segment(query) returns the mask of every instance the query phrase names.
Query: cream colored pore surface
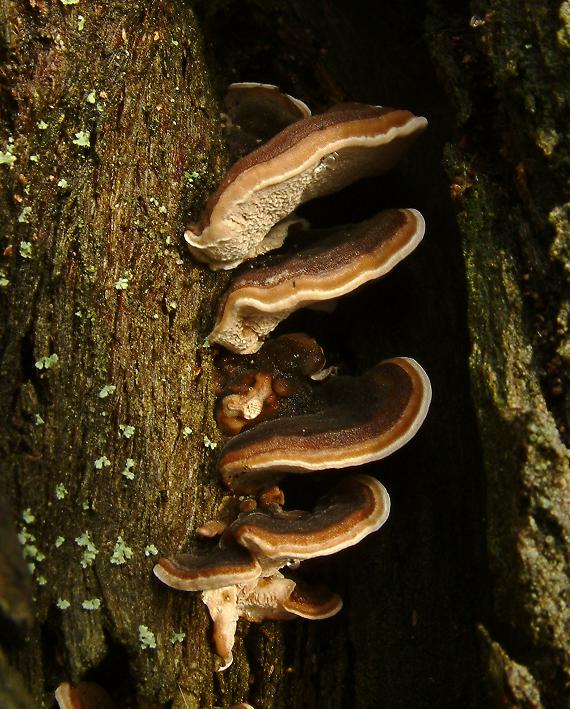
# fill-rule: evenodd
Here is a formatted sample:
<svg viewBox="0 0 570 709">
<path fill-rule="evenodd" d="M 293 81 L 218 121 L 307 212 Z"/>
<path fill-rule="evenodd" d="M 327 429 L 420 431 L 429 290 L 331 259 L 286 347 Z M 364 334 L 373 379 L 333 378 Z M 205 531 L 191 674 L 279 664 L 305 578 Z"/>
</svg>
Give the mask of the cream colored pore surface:
<svg viewBox="0 0 570 709">
<path fill-rule="evenodd" d="M 395 164 L 406 150 L 407 138 L 423 129 L 426 122 L 424 118 L 414 117 L 401 126 L 396 126 L 381 134 L 373 134 L 376 118 L 334 126 L 306 138 L 274 158 L 254 166 L 240 174 L 219 197 L 210 217 L 210 222 L 199 237 L 188 231 L 185 236 L 192 252 L 200 259 L 211 261 L 213 268 L 231 268 L 246 259 L 264 252 L 262 242 L 272 227 L 293 211 L 300 203 L 338 190 L 362 177 L 387 171 Z M 269 248 L 276 248 L 274 241 Z"/>
</svg>

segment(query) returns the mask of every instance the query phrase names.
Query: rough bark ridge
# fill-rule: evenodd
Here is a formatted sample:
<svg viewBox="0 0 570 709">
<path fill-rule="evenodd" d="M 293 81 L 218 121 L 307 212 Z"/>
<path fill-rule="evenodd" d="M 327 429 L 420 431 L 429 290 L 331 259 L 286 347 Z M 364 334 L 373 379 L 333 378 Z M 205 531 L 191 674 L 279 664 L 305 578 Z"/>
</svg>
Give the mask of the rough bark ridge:
<svg viewBox="0 0 570 709">
<path fill-rule="evenodd" d="M 179 250 L 177 230 L 182 220 L 180 204 L 192 193 L 202 198 L 217 170 L 209 165 L 217 110 L 208 89 L 196 22 L 190 9 L 167 3 L 122 3 L 77 5 L 4 2 L 3 148 L 7 164 L 2 165 L 5 250 L 1 398 L 2 414 L 3 494 L 8 493 L 34 576 L 35 622 L 21 638 L 15 656 L 37 705 L 51 705 L 53 689 L 64 676 L 75 681 L 104 662 L 111 673 L 124 674 L 117 699 L 171 696 L 181 667 L 185 668 L 187 686 L 194 684 L 193 673 L 212 667 L 212 655 L 201 613 L 189 620 L 188 603 L 150 582 L 153 557 L 144 555 L 147 545 L 176 547 L 184 541 L 196 511 L 206 515 L 219 492 L 204 472 L 211 455 L 203 436 L 215 437 L 209 379 L 210 359 L 202 347 L 201 321 L 216 294 L 209 274 L 195 268 Z M 185 644 L 169 642 L 174 630 L 192 635 L 192 662 L 185 658 Z M 156 639 L 157 650 L 143 650 L 139 628 L 146 625 Z M 213 703 L 207 692 L 200 704 Z"/>
<path fill-rule="evenodd" d="M 447 82 L 453 84 L 459 135 L 446 151 L 447 165 L 458 207 L 469 294 L 469 325 L 472 342 L 470 364 L 488 482 L 488 540 L 494 583 L 494 620 L 480 635 L 489 677 L 499 698 L 517 706 L 570 706 L 569 564 L 570 508 L 568 432 L 570 339 L 568 334 L 570 230 L 568 197 L 570 182 L 570 142 L 567 128 L 570 97 L 568 66 L 570 43 L 570 3 L 491 2 L 484 5 L 473 3 L 470 27 L 456 25 L 451 32 L 442 12 L 433 26 L 433 53 Z"/>
</svg>

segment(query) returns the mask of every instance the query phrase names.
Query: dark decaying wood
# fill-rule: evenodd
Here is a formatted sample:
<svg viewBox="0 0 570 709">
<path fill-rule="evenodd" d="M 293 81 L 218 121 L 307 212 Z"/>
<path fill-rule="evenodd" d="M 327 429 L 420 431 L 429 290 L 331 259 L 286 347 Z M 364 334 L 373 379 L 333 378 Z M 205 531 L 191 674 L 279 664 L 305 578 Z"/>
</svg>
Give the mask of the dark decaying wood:
<svg viewBox="0 0 570 709">
<path fill-rule="evenodd" d="M 213 707 L 248 701 L 258 709 L 269 707 L 403 707 L 568 706 L 568 381 L 569 246 L 568 55 L 570 40 L 569 3 L 443 2 L 364 3 L 239 0 L 127 2 L 2 1 L 0 151 L 2 243 L 0 385 L 1 506 L 0 515 L 0 703 L 4 707 L 53 707 L 53 691 L 63 681 L 95 680 L 108 690 L 120 707 Z M 224 174 L 227 161 L 220 125 L 220 97 L 229 81 L 274 82 L 318 110 L 343 99 L 395 106 L 429 117 L 430 128 L 406 161 L 389 176 L 365 182 L 305 209 L 305 215 L 321 226 L 359 220 L 387 207 L 416 207 L 424 214 L 429 229 L 418 251 L 384 280 L 342 301 L 333 314 L 298 312 L 279 331 L 304 330 L 322 342 L 330 362 L 346 373 L 361 372 L 387 356 L 416 357 L 431 377 L 435 395 L 429 417 L 416 439 L 390 459 L 367 467 L 391 491 L 392 516 L 381 532 L 337 556 L 304 565 L 308 577 L 324 580 L 345 599 L 343 612 L 329 621 L 239 625 L 232 668 L 217 674 L 207 613 L 196 597 L 167 589 L 152 576 L 154 547 L 161 553 L 200 547 L 192 530 L 211 517 L 223 494 L 214 470 L 219 437 L 213 419 L 213 350 L 203 343 L 229 275 L 209 272 L 189 258 L 180 235 Z M 311 500 L 327 481 L 311 479 L 304 485 Z M 34 575 L 22 564 L 17 533 Z M 304 505 L 296 484 L 291 500 Z"/>
</svg>

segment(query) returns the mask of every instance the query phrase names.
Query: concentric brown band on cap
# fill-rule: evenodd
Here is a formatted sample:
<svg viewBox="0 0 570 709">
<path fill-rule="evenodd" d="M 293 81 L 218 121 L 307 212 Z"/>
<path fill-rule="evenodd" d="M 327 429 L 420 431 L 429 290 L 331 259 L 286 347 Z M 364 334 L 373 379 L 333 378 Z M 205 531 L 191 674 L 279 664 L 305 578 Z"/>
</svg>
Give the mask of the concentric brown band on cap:
<svg viewBox="0 0 570 709">
<path fill-rule="evenodd" d="M 333 554 L 356 543 L 382 526 L 388 517 L 390 506 L 389 496 L 383 485 L 374 478 L 364 475 L 355 475 L 345 479 L 321 499 L 312 512 L 284 512 L 272 514 L 254 512 L 233 523 L 231 530 L 236 540 L 257 556 L 271 559 L 292 558 L 301 560 Z"/>
<path fill-rule="evenodd" d="M 381 459 L 396 451 L 415 435 L 425 418 L 431 399 L 431 387 L 426 373 L 416 361 L 410 358 L 398 357 L 381 363 L 360 377 L 334 377 L 324 382 L 320 390 L 320 396 L 310 413 L 267 421 L 237 435 L 224 446 L 218 467 L 221 476 L 225 483 L 237 492 L 255 491 L 280 478 L 282 473 L 292 473 L 350 467 Z"/>
</svg>

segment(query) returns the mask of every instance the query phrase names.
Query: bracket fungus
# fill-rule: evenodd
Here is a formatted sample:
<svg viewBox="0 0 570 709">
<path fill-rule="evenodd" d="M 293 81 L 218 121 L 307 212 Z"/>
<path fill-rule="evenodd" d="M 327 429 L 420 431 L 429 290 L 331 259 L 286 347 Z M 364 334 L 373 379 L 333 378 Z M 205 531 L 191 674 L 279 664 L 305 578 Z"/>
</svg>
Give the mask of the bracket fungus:
<svg viewBox="0 0 570 709">
<path fill-rule="evenodd" d="M 251 82 L 231 83 L 224 98 L 225 115 L 227 122 L 225 128 L 226 138 L 233 156 L 240 157 L 256 148 L 292 123 L 311 115 L 311 111 L 304 102 L 283 92 L 276 85 Z"/>
<path fill-rule="evenodd" d="M 292 560 L 299 561 L 328 555 L 355 544 L 386 522 L 389 511 L 389 498 L 385 488 L 375 479 L 361 474 L 344 479 L 321 498 L 312 512 L 296 511 L 253 512 L 241 515 L 223 534 L 217 547 L 204 555 L 181 554 L 161 559 L 154 569 L 155 575 L 165 584 L 178 590 L 202 592 L 202 600 L 207 607 L 214 625 L 213 636 L 217 654 L 224 659 L 224 669 L 230 665 L 237 622 L 240 617 L 256 623 L 265 620 L 287 620 L 298 616 L 309 619 L 321 619 L 333 616 L 342 608 L 340 596 L 322 587 L 313 587 L 283 575 L 279 569 L 290 567 Z"/>
<path fill-rule="evenodd" d="M 58 705 L 59 709 L 114 709 L 115 705 L 112 701 L 108 693 L 99 685 L 94 682 L 87 681 L 83 681 L 75 686 L 73 686 L 67 682 L 61 683 L 57 688 L 55 692 L 55 699 Z"/>
<path fill-rule="evenodd" d="M 286 218 L 302 203 L 337 191 L 362 178 L 387 172 L 400 160 L 427 124 L 426 118 L 414 116 L 410 111 L 353 103 L 336 105 L 322 114 L 301 119 L 288 126 L 260 147 L 237 161 L 230 169 L 217 190 L 210 198 L 198 223 L 190 226 L 184 235 L 192 254 L 215 270 L 232 268 L 246 260 L 280 246 L 287 235 L 288 224 Z"/>
<path fill-rule="evenodd" d="M 358 542 L 381 527 L 388 517 L 391 502 L 384 486 L 370 475 L 349 473 L 320 498 L 312 510 L 285 510 L 284 492 L 276 485 L 286 474 L 338 470 L 377 461 L 396 451 L 415 435 L 428 413 L 432 390 L 426 373 L 415 360 L 401 356 L 385 360 L 360 376 L 336 376 L 335 367 L 326 367 L 323 349 L 308 335 L 294 333 L 263 342 L 265 337 L 294 310 L 307 306 L 325 306 L 368 282 L 386 274 L 416 247 L 424 235 L 424 219 L 416 209 L 389 209 L 364 222 L 319 232 L 320 241 L 303 231 L 304 248 L 293 255 L 268 256 L 263 265 L 236 276 L 220 302 L 216 323 L 209 339 L 230 351 L 217 360 L 215 417 L 227 439 L 218 461 L 218 473 L 234 496 L 224 498 L 218 518 L 207 522 L 196 530 L 203 538 L 220 538 L 206 555 L 178 554 L 160 560 L 153 572 L 162 582 L 174 589 L 199 592 L 213 622 L 213 641 L 225 669 L 230 666 L 238 618 L 254 621 L 333 617 L 343 606 L 340 597 L 326 588 L 309 586 L 290 572 L 307 560 L 331 555 Z M 251 152 L 236 162 L 207 203 L 199 222 L 184 232 L 191 254 L 214 270 L 227 269 L 282 245 L 300 203 L 332 193 L 364 177 L 382 174 L 393 167 L 427 126 L 427 120 L 407 111 L 353 103 L 338 105 L 314 117 L 306 106 L 270 84 L 232 84 L 226 98 L 228 141 L 242 140 Z"/>
<path fill-rule="evenodd" d="M 425 418 L 431 399 L 431 386 L 426 373 L 414 359 L 398 357 L 383 362 L 359 377 L 332 377 L 323 382 L 316 390 L 307 410 L 298 414 L 265 421 L 231 438 L 223 447 L 218 467 L 222 480 L 236 493 L 253 492 L 278 480 L 286 473 L 301 473 L 336 468 L 346 468 L 379 460 L 396 451 L 414 436 Z"/>
<path fill-rule="evenodd" d="M 330 555 L 356 543 L 382 526 L 389 516 L 390 500 L 385 487 L 374 478 L 364 475 L 354 475 L 345 479 L 328 494 L 322 497 L 312 512 L 278 512 L 273 514 L 254 512 L 234 522 L 230 528 L 237 542 L 248 549 L 256 556 L 271 559 L 291 559 L 301 560 Z"/>
<path fill-rule="evenodd" d="M 302 250 L 291 256 L 278 259 L 276 263 L 248 271 L 236 277 L 222 298 L 214 328 L 208 337 L 211 343 L 217 343 L 231 351 L 242 354 L 254 353 L 262 346 L 264 337 L 295 310 L 312 304 L 334 300 L 353 291 L 369 281 L 382 277 L 414 250 L 424 236 L 425 224 L 420 213 L 414 209 L 384 210 L 361 224 L 336 228 L 314 246 Z"/>
</svg>

